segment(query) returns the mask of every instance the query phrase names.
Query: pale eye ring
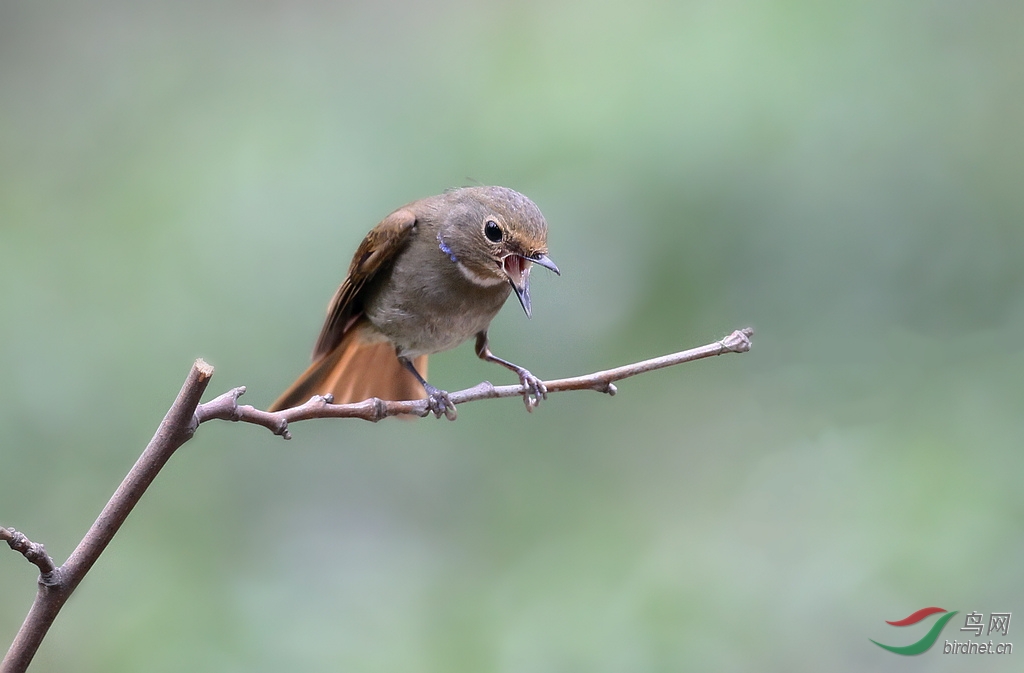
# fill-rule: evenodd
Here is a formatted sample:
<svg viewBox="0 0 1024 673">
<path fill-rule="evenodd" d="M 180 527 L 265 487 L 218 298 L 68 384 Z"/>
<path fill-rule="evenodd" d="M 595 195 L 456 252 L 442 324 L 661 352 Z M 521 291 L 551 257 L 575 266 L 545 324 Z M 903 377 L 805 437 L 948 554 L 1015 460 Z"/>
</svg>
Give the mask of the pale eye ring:
<svg viewBox="0 0 1024 673">
<path fill-rule="evenodd" d="M 483 232 L 486 238 L 493 243 L 497 243 L 501 241 L 503 237 L 503 232 L 500 226 L 493 220 L 487 220 L 484 226 Z"/>
</svg>

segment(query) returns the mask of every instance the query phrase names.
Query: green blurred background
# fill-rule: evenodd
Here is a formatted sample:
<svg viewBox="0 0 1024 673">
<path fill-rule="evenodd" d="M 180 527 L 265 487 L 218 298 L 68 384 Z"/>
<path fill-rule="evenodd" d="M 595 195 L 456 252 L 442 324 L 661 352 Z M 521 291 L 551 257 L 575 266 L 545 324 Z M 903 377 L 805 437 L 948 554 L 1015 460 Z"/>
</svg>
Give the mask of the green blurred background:
<svg viewBox="0 0 1024 673">
<path fill-rule="evenodd" d="M 64 561 L 150 437 L 197 356 L 217 366 L 210 395 L 244 383 L 247 403 L 265 406 L 304 368 L 327 303 L 365 230 L 404 202 L 467 183 L 505 184 L 532 196 L 549 218 L 551 253 L 564 275 L 535 274 L 533 321 L 510 303 L 491 329 L 494 350 L 547 378 L 582 373 L 709 342 L 748 324 L 756 328 L 753 351 L 626 380 L 615 399 L 591 393 L 557 394 L 530 416 L 516 399 L 465 405 L 456 423 L 319 421 L 296 425 L 291 443 L 255 427 L 210 423 L 176 455 L 56 622 L 34 664 L 37 671 L 172 671 L 559 672 L 1020 670 L 1021 656 L 943 656 L 940 645 L 915 659 L 891 655 L 867 641 L 909 644 L 926 630 L 885 626 L 921 607 L 1024 613 L 1022 405 L 1024 262 L 1024 5 L 1018 2 L 463 2 L 252 3 L 2 3 L 0 28 L 0 524 L 21 529 Z M 34 568 L 8 552 L 0 556 L 0 649 L 6 649 L 34 595 Z M 468 345 L 432 359 L 431 382 L 450 389 L 510 376 L 475 359 Z M 943 637 L 964 639 L 955 617 Z"/>
</svg>

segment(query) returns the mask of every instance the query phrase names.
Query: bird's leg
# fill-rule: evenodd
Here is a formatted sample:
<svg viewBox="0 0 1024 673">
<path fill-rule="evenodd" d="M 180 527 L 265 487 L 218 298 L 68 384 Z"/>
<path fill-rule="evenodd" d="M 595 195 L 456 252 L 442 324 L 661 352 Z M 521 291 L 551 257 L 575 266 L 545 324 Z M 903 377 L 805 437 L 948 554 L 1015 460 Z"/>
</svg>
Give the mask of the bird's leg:
<svg viewBox="0 0 1024 673">
<path fill-rule="evenodd" d="M 405 357 L 399 356 L 398 358 L 400 362 L 407 370 L 411 372 L 423 387 L 427 394 L 427 399 L 428 409 L 439 419 L 442 414 L 449 420 L 455 420 L 457 414 L 455 406 L 449 396 L 448 392 L 439 389 L 431 385 L 419 374 L 411 360 Z"/>
<path fill-rule="evenodd" d="M 532 411 L 534 407 L 538 406 L 541 400 L 547 398 L 547 389 L 543 382 L 526 369 L 513 363 L 496 356 L 489 349 L 487 331 L 482 331 L 477 334 L 475 349 L 477 356 L 485 361 L 497 363 L 509 369 L 517 374 L 524 389 L 523 398 L 527 411 Z"/>
</svg>

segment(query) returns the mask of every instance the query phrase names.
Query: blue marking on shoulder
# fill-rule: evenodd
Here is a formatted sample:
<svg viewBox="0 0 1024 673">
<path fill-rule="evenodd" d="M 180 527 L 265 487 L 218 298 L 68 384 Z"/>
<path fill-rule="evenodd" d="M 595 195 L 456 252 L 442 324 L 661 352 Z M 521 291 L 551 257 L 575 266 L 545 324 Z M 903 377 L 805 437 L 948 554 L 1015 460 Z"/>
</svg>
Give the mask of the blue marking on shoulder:
<svg viewBox="0 0 1024 673">
<path fill-rule="evenodd" d="M 440 233 L 438 231 L 437 238 L 440 250 L 449 257 L 449 259 L 454 263 L 459 262 L 456 256 L 443 240 Z"/>
</svg>

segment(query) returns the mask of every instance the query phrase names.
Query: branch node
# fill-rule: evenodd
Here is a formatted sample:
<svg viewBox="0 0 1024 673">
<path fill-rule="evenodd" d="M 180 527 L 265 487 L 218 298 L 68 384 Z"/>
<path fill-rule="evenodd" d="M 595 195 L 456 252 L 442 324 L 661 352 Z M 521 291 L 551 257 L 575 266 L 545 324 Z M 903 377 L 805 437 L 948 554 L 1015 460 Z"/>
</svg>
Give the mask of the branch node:
<svg viewBox="0 0 1024 673">
<path fill-rule="evenodd" d="M 451 394 L 459 403 L 476 399 L 486 399 L 499 397 L 496 387 L 489 380 L 485 380 L 463 391 Z"/>
<path fill-rule="evenodd" d="M 744 353 L 749 351 L 752 345 L 750 338 L 753 334 L 753 329 L 748 327 L 740 330 L 737 330 L 719 342 L 723 348 L 723 352 Z"/>
<path fill-rule="evenodd" d="M 388 410 L 386 402 L 379 398 L 375 397 L 372 399 L 373 411 L 373 415 L 370 420 L 375 423 L 387 417 L 387 412 Z"/>
<path fill-rule="evenodd" d="M 288 427 L 288 423 L 287 419 L 281 419 L 279 426 L 273 431 L 275 435 L 281 436 L 285 440 L 290 440 L 292 436 Z"/>
<path fill-rule="evenodd" d="M 38 583 L 43 586 L 50 588 L 61 586 L 64 582 L 64 575 L 61 568 L 57 567 L 53 571 L 41 573 L 38 579 Z"/>
<path fill-rule="evenodd" d="M 247 389 L 246 386 L 239 386 L 232 389 L 228 393 L 231 397 L 236 403 L 239 398 L 246 393 Z"/>
</svg>

